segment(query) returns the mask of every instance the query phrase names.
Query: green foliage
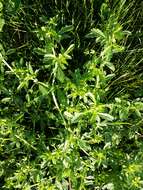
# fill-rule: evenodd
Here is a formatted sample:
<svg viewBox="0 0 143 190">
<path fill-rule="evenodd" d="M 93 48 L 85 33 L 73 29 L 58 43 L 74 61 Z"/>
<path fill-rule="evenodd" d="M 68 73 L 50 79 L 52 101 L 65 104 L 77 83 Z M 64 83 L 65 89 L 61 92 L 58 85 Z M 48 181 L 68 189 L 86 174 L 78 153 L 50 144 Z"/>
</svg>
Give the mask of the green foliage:
<svg viewBox="0 0 143 190">
<path fill-rule="evenodd" d="M 126 80 L 127 89 L 120 93 L 119 80 L 122 85 L 122 80 L 129 74 L 122 72 L 120 60 L 124 61 L 121 56 L 127 51 L 131 51 L 128 46 L 131 34 L 127 29 L 123 19 L 131 12 L 132 2 L 119 0 L 116 7 L 114 2 L 106 1 L 91 0 L 87 3 L 86 1 L 72 1 L 68 0 L 62 1 L 31 1 L 8 0 L 0 2 L 0 30 L 1 34 L 0 59 L 0 93 L 1 97 L 0 120 L 0 189 L 45 190 L 86 190 L 90 189 L 103 190 L 134 190 L 143 188 L 143 174 L 142 170 L 143 151 L 142 136 L 143 132 L 142 128 L 143 106 L 142 92 L 134 97 L 127 91 L 128 85 L 134 85 L 134 82 L 129 84 Z M 124 7 L 128 11 L 121 17 L 121 12 Z M 142 76 L 142 72 L 139 76 L 132 74 L 140 81 Z M 131 73 L 130 66 L 131 62 L 125 71 Z M 125 57 L 125 61 L 128 60 L 128 53 Z M 126 46 L 126 40 L 129 41 Z"/>
</svg>

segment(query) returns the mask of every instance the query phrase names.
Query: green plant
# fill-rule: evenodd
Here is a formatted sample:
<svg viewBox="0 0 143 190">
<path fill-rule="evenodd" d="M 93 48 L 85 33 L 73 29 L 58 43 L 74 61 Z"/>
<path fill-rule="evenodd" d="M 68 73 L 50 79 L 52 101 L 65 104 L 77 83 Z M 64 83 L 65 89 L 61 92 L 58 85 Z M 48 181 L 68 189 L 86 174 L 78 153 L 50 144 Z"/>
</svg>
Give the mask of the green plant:
<svg viewBox="0 0 143 190">
<path fill-rule="evenodd" d="M 0 61 L 1 61 L 1 105 L 0 112 L 1 116 L 0 121 L 0 137 L 1 141 L 0 150 L 0 174 L 1 180 L 0 185 L 1 189 L 19 189 L 28 190 L 32 189 L 43 190 L 85 190 L 89 189 L 104 190 L 131 189 L 131 190 L 143 188 L 143 174 L 141 170 L 142 166 L 143 153 L 142 138 L 142 123 L 143 101 L 141 97 L 133 99 L 126 93 L 120 94 L 119 88 L 116 87 L 118 93 L 112 94 L 112 85 L 117 83 L 118 80 L 116 66 L 113 60 L 117 61 L 126 49 L 126 47 L 124 43 L 129 34 L 124 28 L 121 22 L 120 12 L 113 3 L 106 1 L 100 3 L 99 1 L 91 1 L 88 7 L 86 1 L 79 2 L 65 1 L 50 1 L 53 9 L 47 4 L 49 13 L 44 8 L 45 2 L 37 1 L 29 3 L 28 1 L 12 1 L 2 2 L 4 8 L 2 18 L 6 19 L 2 34 Z M 94 10 L 96 5 L 99 12 L 97 21 L 94 16 Z M 78 15 L 79 3 L 84 14 L 81 17 Z M 125 1 L 121 0 L 119 10 L 126 6 Z M 81 49 L 81 63 L 79 57 L 79 49 Z M 72 14 L 70 6 L 75 9 Z M 11 33 L 13 36 L 12 40 L 10 40 Z M 35 18 L 29 17 L 34 14 Z"/>
</svg>

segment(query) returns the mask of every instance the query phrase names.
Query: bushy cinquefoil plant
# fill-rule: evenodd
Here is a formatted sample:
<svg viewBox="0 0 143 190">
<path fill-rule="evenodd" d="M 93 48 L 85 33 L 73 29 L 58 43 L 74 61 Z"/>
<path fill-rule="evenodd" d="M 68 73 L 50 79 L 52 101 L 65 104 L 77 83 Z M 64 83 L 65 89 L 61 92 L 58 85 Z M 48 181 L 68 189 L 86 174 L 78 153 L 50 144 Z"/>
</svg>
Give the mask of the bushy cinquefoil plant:
<svg viewBox="0 0 143 190">
<path fill-rule="evenodd" d="M 141 189 L 143 185 L 142 158 L 142 116 L 143 104 L 142 99 L 129 100 L 127 95 L 110 99 L 107 97 L 110 92 L 110 82 L 115 76 L 114 56 L 125 50 L 121 43 L 128 33 L 123 30 L 122 25 L 118 23 L 118 18 L 114 11 L 109 7 L 109 3 L 107 2 L 102 4 L 99 14 L 101 23 L 93 22 L 90 31 L 81 37 L 77 35 L 78 31 L 74 24 L 66 22 L 63 14 L 63 22 L 61 22 L 61 15 L 56 15 L 49 18 L 42 15 L 34 26 L 30 26 L 31 19 L 28 26 L 24 25 L 25 29 L 29 29 L 28 33 L 36 40 L 35 42 L 24 44 L 24 50 L 19 47 L 7 47 L 7 41 L 2 42 L 0 59 L 1 63 L 1 116 L 0 125 L 1 129 L 0 134 L 1 143 L 0 148 L 0 172 L 1 180 L 0 185 L 2 189 L 22 189 L 27 190 L 31 189 L 46 190 L 79 190 L 96 189 L 100 190 L 135 189 Z M 18 10 L 19 15 L 14 14 L 12 19 L 18 22 L 22 25 L 25 21 L 20 22 L 21 12 L 26 6 L 22 9 L 23 2 L 17 1 L 9 1 L 9 7 L 3 3 L 7 9 L 5 12 L 5 23 L 11 23 L 7 16 L 9 9 L 9 14 L 13 14 L 12 10 Z M 79 63 L 75 65 L 76 51 L 80 45 L 80 40 L 83 40 L 82 45 L 88 42 L 89 46 L 82 48 L 82 54 L 85 59 Z M 26 37 L 19 36 L 21 40 Z M 91 11 L 95 6 L 91 6 Z M 15 44 L 12 41 L 11 46 Z M 91 5 L 95 5 L 92 1 Z M 35 10 L 32 6 L 31 10 Z M 39 7 L 41 13 L 42 8 Z M 7 29 L 3 27 L 3 31 Z M 31 57 L 26 57 L 26 54 Z"/>
</svg>

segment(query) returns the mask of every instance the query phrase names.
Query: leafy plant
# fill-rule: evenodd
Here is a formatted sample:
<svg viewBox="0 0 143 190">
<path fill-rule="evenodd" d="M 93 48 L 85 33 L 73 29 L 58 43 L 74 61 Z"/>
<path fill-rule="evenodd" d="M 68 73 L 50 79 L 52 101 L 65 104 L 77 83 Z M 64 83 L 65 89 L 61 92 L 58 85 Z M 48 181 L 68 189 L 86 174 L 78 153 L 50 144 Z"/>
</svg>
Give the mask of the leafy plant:
<svg viewBox="0 0 143 190">
<path fill-rule="evenodd" d="M 143 101 L 141 95 L 137 98 L 130 98 L 130 93 L 121 93 L 117 85 L 114 94 L 112 87 L 127 75 L 122 75 L 118 79 L 118 67 L 117 62 L 121 57 L 127 48 L 125 42 L 130 33 L 125 28 L 123 21 L 126 14 L 121 19 L 120 12 L 124 6 L 129 14 L 131 5 L 122 0 L 118 2 L 119 10 L 113 2 L 105 1 L 90 1 L 89 6 L 86 1 L 50 1 L 51 4 L 41 1 L 13 1 L 3 1 L 0 5 L 1 9 L 1 17 L 5 25 L 1 26 L 1 34 L 2 38 L 0 59 L 1 65 L 1 84 L 0 133 L 1 144 L 0 147 L 0 174 L 1 180 L 0 185 L 1 189 L 16 189 L 31 190 L 29 189 L 50 190 L 81 190 L 92 189 L 101 190 L 132 189 L 143 189 L 142 158 L 142 129 Z M 94 15 L 96 9 L 98 12 L 97 21 Z M 80 6 L 83 15 L 79 14 Z"/>
</svg>

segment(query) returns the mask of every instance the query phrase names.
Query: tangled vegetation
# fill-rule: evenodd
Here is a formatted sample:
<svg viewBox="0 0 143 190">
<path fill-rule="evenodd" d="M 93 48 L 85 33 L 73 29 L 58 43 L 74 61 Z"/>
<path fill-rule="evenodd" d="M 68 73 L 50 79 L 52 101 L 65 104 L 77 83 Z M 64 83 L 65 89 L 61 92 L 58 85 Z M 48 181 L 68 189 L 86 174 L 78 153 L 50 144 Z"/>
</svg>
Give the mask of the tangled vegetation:
<svg viewBox="0 0 143 190">
<path fill-rule="evenodd" d="M 5 190 L 76 190 L 143 190 L 143 79 L 143 56 L 143 3 L 138 0 L 88 0 L 16 0 L 0 0 L 0 98 L 0 189 Z"/>
</svg>

